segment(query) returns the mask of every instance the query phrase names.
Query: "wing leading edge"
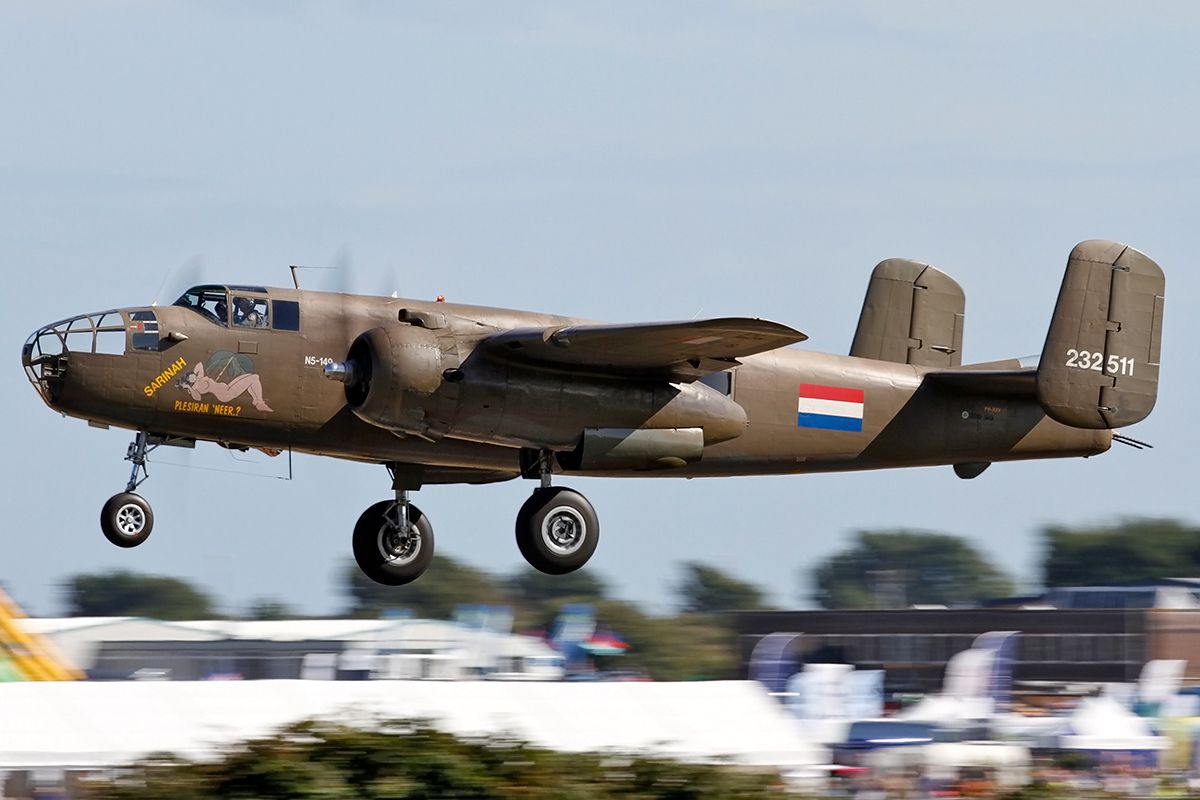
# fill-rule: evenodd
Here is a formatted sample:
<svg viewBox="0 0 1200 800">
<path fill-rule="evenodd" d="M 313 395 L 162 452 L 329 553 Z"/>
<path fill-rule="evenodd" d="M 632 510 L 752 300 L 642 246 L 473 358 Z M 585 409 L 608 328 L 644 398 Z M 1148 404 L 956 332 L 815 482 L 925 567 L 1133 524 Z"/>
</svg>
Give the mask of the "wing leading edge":
<svg viewBox="0 0 1200 800">
<path fill-rule="evenodd" d="M 752 318 L 721 318 L 707 320 L 605 325 L 571 325 L 554 328 L 522 328 L 498 333 L 483 340 L 480 345 L 483 352 L 495 358 L 539 368 L 595 374 L 667 379 L 686 382 L 694 381 L 706 374 L 737 366 L 738 359 L 803 341 L 808 338 L 802 332 L 778 323 Z"/>
</svg>

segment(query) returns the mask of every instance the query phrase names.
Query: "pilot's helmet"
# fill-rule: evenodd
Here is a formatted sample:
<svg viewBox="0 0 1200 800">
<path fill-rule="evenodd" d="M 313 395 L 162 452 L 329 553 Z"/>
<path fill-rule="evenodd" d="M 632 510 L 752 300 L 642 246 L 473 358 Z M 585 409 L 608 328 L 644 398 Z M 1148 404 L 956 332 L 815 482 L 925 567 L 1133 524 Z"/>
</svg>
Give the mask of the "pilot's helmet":
<svg viewBox="0 0 1200 800">
<path fill-rule="evenodd" d="M 224 299 L 217 301 L 214 307 L 214 312 L 221 321 L 227 321 L 227 305 Z"/>
</svg>

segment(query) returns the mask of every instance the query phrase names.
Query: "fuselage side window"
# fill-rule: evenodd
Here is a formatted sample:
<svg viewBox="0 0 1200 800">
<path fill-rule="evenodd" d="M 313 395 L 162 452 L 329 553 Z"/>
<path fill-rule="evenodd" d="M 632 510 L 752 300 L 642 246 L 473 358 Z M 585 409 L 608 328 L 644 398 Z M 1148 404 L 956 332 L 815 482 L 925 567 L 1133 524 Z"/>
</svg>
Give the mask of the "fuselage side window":
<svg viewBox="0 0 1200 800">
<path fill-rule="evenodd" d="M 273 327 L 278 330 L 298 331 L 300 327 L 299 312 L 299 303 L 295 301 L 276 300 L 272 302 L 274 315 L 273 320 Z"/>
<path fill-rule="evenodd" d="M 131 343 L 134 350 L 155 351 L 160 350 L 160 336 L 157 315 L 152 311 L 135 311 L 130 314 L 131 336 Z"/>
<path fill-rule="evenodd" d="M 699 382 L 708 386 L 727 396 L 731 395 L 732 389 L 732 373 L 728 371 L 717 372 L 709 373 L 700 378 Z"/>
<path fill-rule="evenodd" d="M 259 298 L 243 296 L 234 296 L 232 308 L 232 320 L 234 326 L 246 328 L 268 328 L 268 304 L 266 298 Z"/>
</svg>

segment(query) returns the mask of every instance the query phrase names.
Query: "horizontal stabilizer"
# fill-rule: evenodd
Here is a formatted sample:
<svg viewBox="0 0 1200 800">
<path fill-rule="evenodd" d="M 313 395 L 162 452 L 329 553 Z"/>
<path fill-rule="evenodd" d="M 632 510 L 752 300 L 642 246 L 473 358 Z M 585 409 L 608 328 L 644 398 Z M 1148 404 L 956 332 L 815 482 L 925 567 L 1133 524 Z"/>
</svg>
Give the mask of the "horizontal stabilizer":
<svg viewBox="0 0 1200 800">
<path fill-rule="evenodd" d="M 1112 429 L 1136 423 L 1146 417 L 1155 405 L 1159 375 L 1165 278 L 1160 267 L 1144 254 L 1123 244 L 1092 239 L 1077 245 L 1071 253 L 1040 362 L 1037 377 L 1037 397 L 1047 414 L 1059 422 L 1079 428 Z"/>
<path fill-rule="evenodd" d="M 887 259 L 873 269 L 850 353 L 851 356 L 919 366 L 948 368 L 960 366 L 965 305 L 965 293 L 953 279 L 930 265 L 905 259 Z"/>
<path fill-rule="evenodd" d="M 493 357 L 537 367 L 592 374 L 606 374 L 636 377 L 659 377 L 680 381 L 693 381 L 706 374 L 737 366 L 737 359 L 804 341 L 805 334 L 779 323 L 750 318 L 722 318 L 707 320 L 606 325 L 571 325 L 554 328 L 524 328 L 498 333 L 480 342 L 482 351 Z"/>
</svg>

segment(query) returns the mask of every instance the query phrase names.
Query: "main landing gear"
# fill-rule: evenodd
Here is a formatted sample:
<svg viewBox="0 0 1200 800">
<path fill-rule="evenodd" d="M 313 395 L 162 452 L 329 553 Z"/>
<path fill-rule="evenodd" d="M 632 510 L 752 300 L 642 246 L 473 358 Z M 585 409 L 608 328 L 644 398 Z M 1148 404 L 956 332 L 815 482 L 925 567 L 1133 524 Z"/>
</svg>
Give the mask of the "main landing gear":
<svg viewBox="0 0 1200 800">
<path fill-rule="evenodd" d="M 354 529 L 352 543 L 354 556 L 358 565 L 365 575 L 377 583 L 394 586 L 410 583 L 420 577 L 432 560 L 434 549 L 434 533 L 431 523 L 419 508 L 409 502 L 407 490 L 396 488 L 394 500 L 382 501 L 371 506 L 361 515 Z"/>
<path fill-rule="evenodd" d="M 515 531 L 518 548 L 528 563 L 540 572 L 556 575 L 570 573 L 584 566 L 595 551 L 599 541 L 600 528 L 595 510 L 583 495 L 570 489 L 551 486 L 550 454 L 541 454 L 536 465 L 541 484 L 522 506 L 517 517 Z M 417 483 L 400 481 L 396 466 L 389 466 L 396 498 L 374 504 L 363 513 L 354 528 L 352 543 L 355 559 L 364 574 L 377 583 L 394 586 L 410 583 L 420 577 L 432 560 L 434 549 L 434 533 L 430 521 L 408 498 L 409 487 L 415 487 Z"/>
<path fill-rule="evenodd" d="M 147 433 L 139 431 L 134 442 L 130 443 L 125 459 L 132 462 L 131 475 L 124 492 L 111 497 L 103 507 L 100 520 L 102 532 L 112 544 L 125 548 L 131 548 L 141 544 L 148 538 L 153 528 L 154 516 L 149 503 L 134 491 L 148 476 L 146 468 L 146 454 L 153 447 L 148 447 Z"/>
<path fill-rule="evenodd" d="M 583 566 L 594 553 L 599 541 L 599 523 L 594 508 L 582 494 L 568 488 L 551 486 L 551 473 L 548 453 L 541 453 L 538 465 L 541 485 L 521 507 L 516 520 L 515 530 L 517 545 L 522 555 L 531 566 L 544 573 L 558 575 L 572 572 Z"/>
</svg>

